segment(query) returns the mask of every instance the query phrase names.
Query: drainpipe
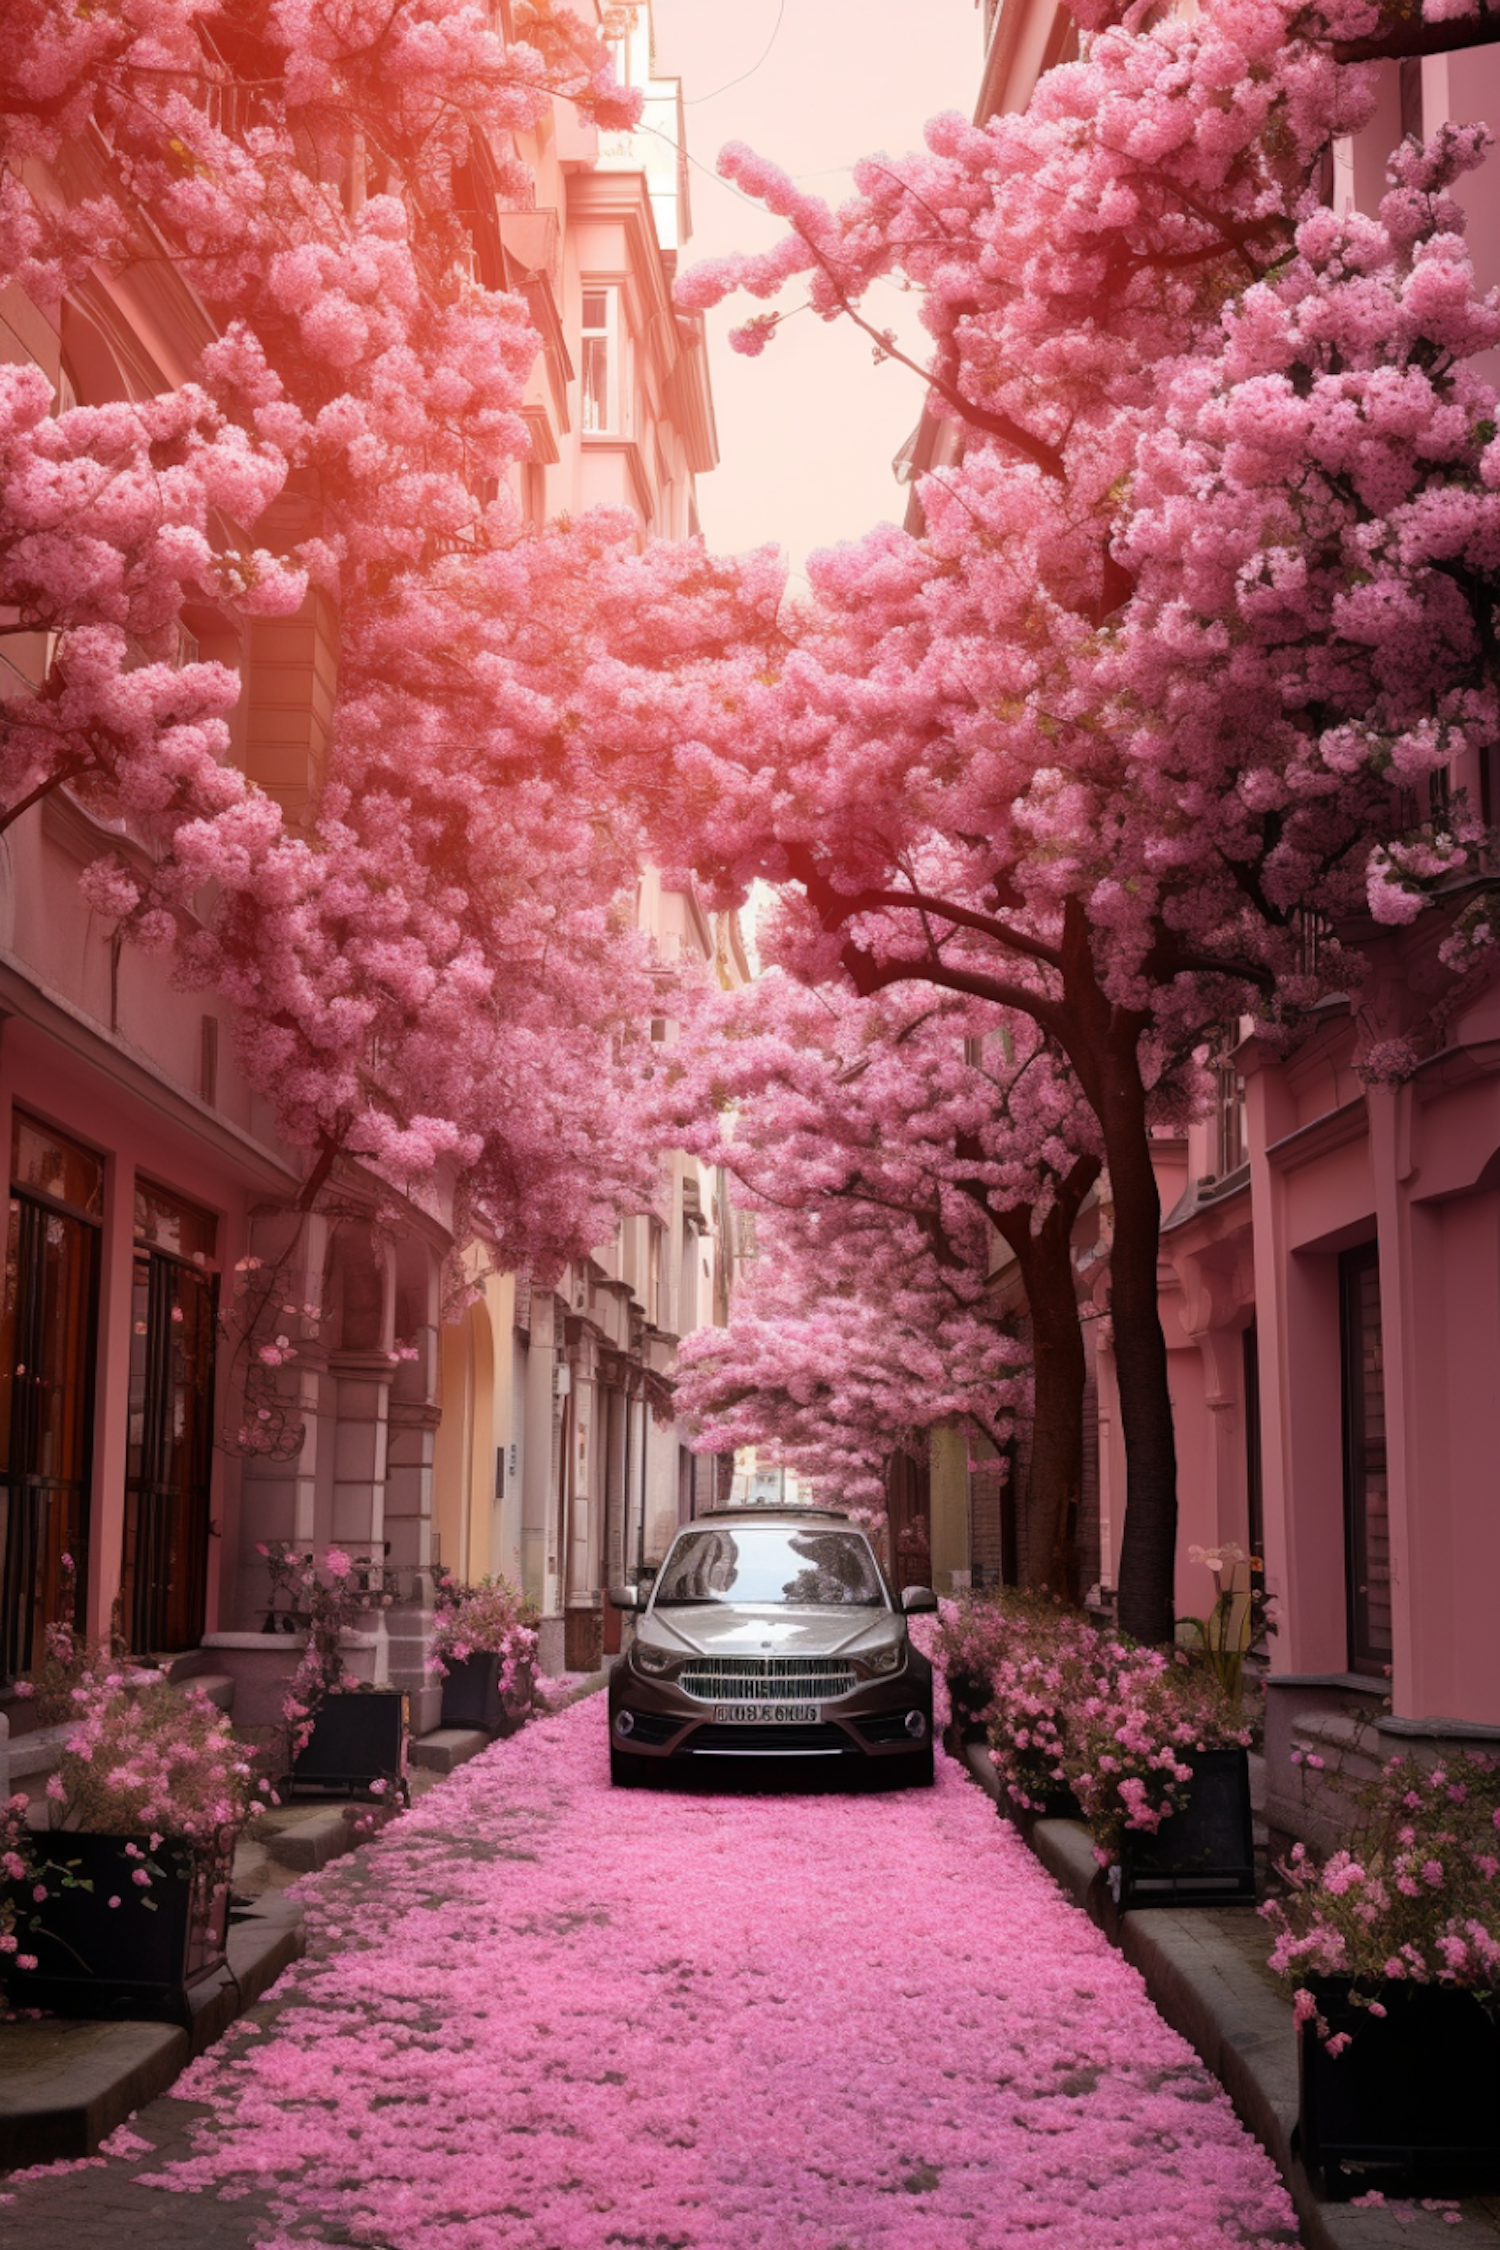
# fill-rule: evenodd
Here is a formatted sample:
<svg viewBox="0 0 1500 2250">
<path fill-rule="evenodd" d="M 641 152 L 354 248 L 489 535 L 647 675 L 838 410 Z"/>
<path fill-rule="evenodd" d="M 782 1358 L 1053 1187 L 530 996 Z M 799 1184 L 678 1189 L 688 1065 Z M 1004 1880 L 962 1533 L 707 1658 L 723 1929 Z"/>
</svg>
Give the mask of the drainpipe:
<svg viewBox="0 0 1500 2250">
<path fill-rule="evenodd" d="M 647 1499 L 648 1442 L 650 1409 L 643 1364 L 640 1493 L 640 1511 L 638 1529 L 637 1568 L 638 1578 L 644 1574 L 644 1542 Z"/>
</svg>

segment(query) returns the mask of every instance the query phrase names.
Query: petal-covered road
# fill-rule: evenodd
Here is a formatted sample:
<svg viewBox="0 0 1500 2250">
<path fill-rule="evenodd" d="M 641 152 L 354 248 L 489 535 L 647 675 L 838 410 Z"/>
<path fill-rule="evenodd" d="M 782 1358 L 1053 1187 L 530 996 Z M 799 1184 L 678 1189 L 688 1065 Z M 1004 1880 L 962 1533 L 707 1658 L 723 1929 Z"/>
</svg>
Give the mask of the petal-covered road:
<svg viewBox="0 0 1500 2250">
<path fill-rule="evenodd" d="M 55 2227 L 76 2194 L 81 2215 L 114 2173 L 140 2220 L 125 2241 L 363 2244 L 390 2250 L 1051 2250 L 1207 2250 L 1296 2239 L 1278 2177 L 1193 2053 L 1154 2013 L 1135 1974 L 1055 1888 L 983 1796 L 942 1758 L 935 1790 L 874 1798 L 612 1794 L 606 1781 L 605 1700 L 598 1695 L 492 1748 L 366 1849 L 301 1887 L 313 1931 L 310 1958 L 283 1983 L 264 2028 L 248 2022 L 190 2070 L 178 2093 L 212 2106 L 154 2156 L 122 2139 L 127 2161 L 18 2189 L 3 2232 L 26 2239 L 28 2202 Z"/>
</svg>

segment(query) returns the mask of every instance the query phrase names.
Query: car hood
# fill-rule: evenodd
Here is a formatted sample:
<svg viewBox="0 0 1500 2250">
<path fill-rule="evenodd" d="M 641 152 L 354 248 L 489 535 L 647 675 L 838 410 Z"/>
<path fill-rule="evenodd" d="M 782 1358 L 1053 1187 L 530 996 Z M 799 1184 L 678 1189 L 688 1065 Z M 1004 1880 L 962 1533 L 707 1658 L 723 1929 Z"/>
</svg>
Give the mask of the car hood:
<svg viewBox="0 0 1500 2250">
<path fill-rule="evenodd" d="M 721 1608 L 672 1608 L 649 1611 L 640 1632 L 654 1644 L 681 1653 L 718 1656 L 834 1656 L 905 1637 L 905 1618 L 890 1611 L 850 1607 L 795 1609 L 726 1605 Z"/>
</svg>

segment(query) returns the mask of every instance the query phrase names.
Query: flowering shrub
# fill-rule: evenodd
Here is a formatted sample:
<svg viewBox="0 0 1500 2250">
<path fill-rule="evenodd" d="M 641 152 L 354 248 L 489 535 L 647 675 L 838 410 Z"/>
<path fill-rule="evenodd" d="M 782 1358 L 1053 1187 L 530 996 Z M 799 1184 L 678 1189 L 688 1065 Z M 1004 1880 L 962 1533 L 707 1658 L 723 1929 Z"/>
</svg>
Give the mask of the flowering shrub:
<svg viewBox="0 0 1500 2250">
<path fill-rule="evenodd" d="M 1007 1646 L 1009 1633 L 1007 1596 L 940 1600 L 937 1623 L 928 1653 L 946 1683 L 953 1721 L 963 1727 L 984 1726 L 988 1721 L 994 1698 L 994 1675 Z"/>
<path fill-rule="evenodd" d="M 120 1654 L 118 1644 L 86 1641 L 68 1621 L 75 1565 L 63 1557 L 63 1614 L 46 1626 L 42 1662 L 16 1684 L 16 1694 L 34 1701 L 42 1725 L 66 1725 L 58 1766 L 46 1783 L 48 1826 L 130 1836 L 157 1830 L 192 1841 L 210 1841 L 222 1828 L 243 1826 L 252 1804 L 253 1761 L 233 1733 L 229 1720 L 190 1684 L 179 1688 Z M 0 1863 L 11 1880 L 17 1880 L 4 1852 L 19 1847 L 0 1844 Z M 11 1802 L 18 1821 L 30 1802 L 23 1795 Z"/>
<path fill-rule="evenodd" d="M 1008 1590 L 964 1604 L 946 1605 L 937 1648 L 956 1709 L 986 1724 L 992 1761 L 1005 1793 L 1021 1810 L 1040 1810 L 1047 1799 L 1068 1784 L 1065 1762 L 1065 1711 L 1084 1694 L 1092 1645 L 1099 1637 L 1086 1618 L 1045 1597 Z"/>
<path fill-rule="evenodd" d="M 1358 1816 L 1350 1846 L 1317 1864 L 1299 1842 L 1279 1870 L 1289 1884 L 1288 1898 L 1268 1900 L 1260 1910 L 1276 1932 L 1269 1965 L 1292 1987 L 1298 2022 L 1311 2021 L 1332 2052 L 1340 2052 L 1349 2035 L 1332 2036 L 1305 1979 L 1310 1975 L 1351 1979 L 1351 1999 L 1377 2017 L 1384 2013 L 1377 1987 L 1389 1981 L 1452 1985 L 1472 1990 L 1492 2009 L 1500 2008 L 1500 1767 L 1489 1757 L 1455 1757 L 1429 1767 L 1410 1755 L 1393 1759 L 1357 1797 Z"/>
<path fill-rule="evenodd" d="M 85 1672 L 76 1691 L 78 1722 L 65 1738 L 58 1768 L 47 1783 L 51 1827 L 125 1835 L 160 1832 L 203 1843 L 244 1823 L 253 1805 L 253 1762 L 226 1718 L 203 1694 L 162 1681 L 140 1688 L 119 1667 Z"/>
<path fill-rule="evenodd" d="M 281 1706 L 289 1733 L 290 1758 L 307 1745 L 316 1708 L 326 1694 L 340 1690 L 346 1685 L 342 1637 L 361 1615 L 392 1605 L 396 1595 L 385 1584 L 383 1562 L 329 1545 L 320 1566 L 315 1550 L 296 1548 L 283 1540 L 257 1545 L 266 1560 L 274 1598 L 285 1595 L 289 1606 L 280 1614 L 289 1629 L 301 1625 L 308 1632 L 305 1648 Z"/>
<path fill-rule="evenodd" d="M 1249 1744 L 1249 1731 L 1213 1676 L 1181 1653 L 1174 1659 L 1100 1629 L 1083 1614 L 1043 1597 L 1008 1591 L 946 1611 L 936 1645 L 938 1660 L 970 1710 L 981 1709 L 986 1719 L 991 1758 L 1005 1794 L 1021 1810 L 1039 1810 L 1061 1787 L 1073 1788 L 1103 1864 L 1117 1856 L 1122 1829 L 1155 1830 L 1177 1807 L 1191 1775 L 1185 1751 Z"/>
<path fill-rule="evenodd" d="M 29 1801 L 25 1794 L 16 1794 L 0 1805 L 0 1877 L 5 1885 L 24 1885 L 34 1879 L 34 1856 L 25 1818 Z M 14 1892 L 0 1887 L 0 1957 L 17 1953 L 19 1942 L 15 1934 L 16 1908 Z"/>
<path fill-rule="evenodd" d="M 1194 1776 L 1186 1752 L 1250 1746 L 1251 1732 L 1235 1700 L 1227 1697 L 1217 1680 L 1180 1651 L 1174 1657 L 1100 1634 L 1090 1659 L 1095 1669 L 1089 1692 L 1068 1711 L 1065 1769 L 1095 1840 L 1095 1855 L 1103 1865 L 1117 1858 L 1124 1829 L 1154 1832 L 1180 1807 Z"/>
<path fill-rule="evenodd" d="M 546 1708 L 545 1691 L 535 1665 L 537 1608 L 502 1577 L 487 1577 L 474 1585 L 464 1585 L 445 1572 L 438 1575 L 433 1643 L 428 1669 L 444 1678 L 451 1666 L 479 1653 L 496 1653 L 503 1659 L 498 1676 L 499 1691 L 507 1710 L 515 1717 Z"/>
</svg>

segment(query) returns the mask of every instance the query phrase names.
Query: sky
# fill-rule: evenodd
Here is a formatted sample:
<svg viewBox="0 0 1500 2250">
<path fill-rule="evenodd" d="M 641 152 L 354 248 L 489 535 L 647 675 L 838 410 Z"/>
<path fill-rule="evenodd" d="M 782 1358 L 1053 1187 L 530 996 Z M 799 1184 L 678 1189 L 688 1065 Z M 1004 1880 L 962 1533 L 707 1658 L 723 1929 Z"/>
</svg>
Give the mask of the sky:
<svg viewBox="0 0 1500 2250">
<path fill-rule="evenodd" d="M 658 71 L 684 80 L 694 231 L 682 263 L 775 241 L 781 227 L 714 175 L 716 154 L 727 140 L 744 140 L 836 204 L 849 190 L 852 162 L 871 152 L 899 155 L 920 144 L 925 119 L 946 109 L 971 113 L 981 75 L 981 15 L 976 0 L 653 0 Z M 900 521 L 906 502 L 889 465 L 921 414 L 922 388 L 916 377 L 896 365 L 874 366 L 870 341 L 847 324 L 825 325 L 806 312 L 786 324 L 757 361 L 731 352 L 726 332 L 764 306 L 743 297 L 709 315 L 710 355 L 722 462 L 699 482 L 699 511 L 710 547 L 729 554 L 775 541 L 799 564 L 812 549 L 859 536 L 881 519 Z M 867 308 L 922 360 L 926 355 L 915 299 L 883 287 Z"/>
</svg>

